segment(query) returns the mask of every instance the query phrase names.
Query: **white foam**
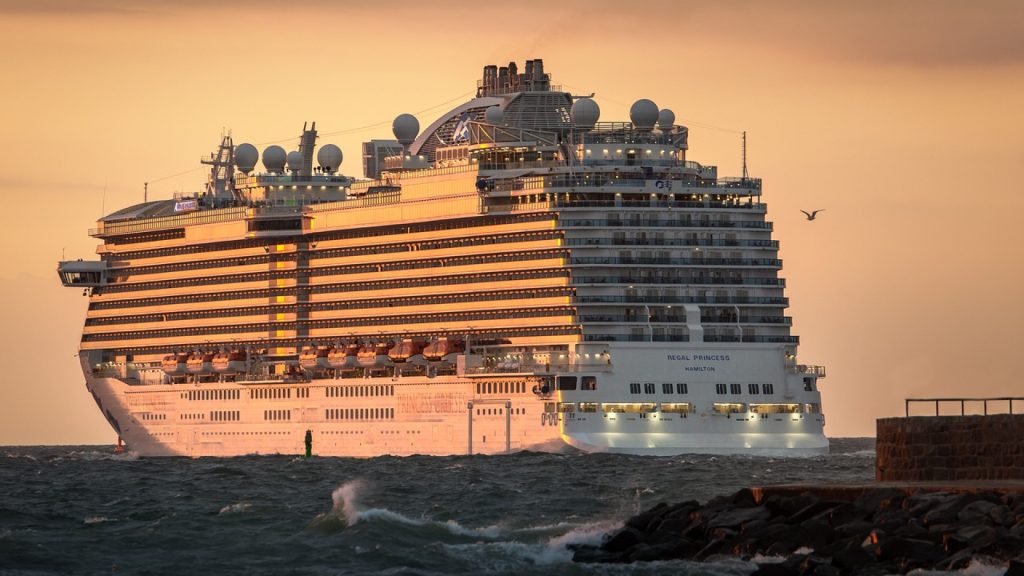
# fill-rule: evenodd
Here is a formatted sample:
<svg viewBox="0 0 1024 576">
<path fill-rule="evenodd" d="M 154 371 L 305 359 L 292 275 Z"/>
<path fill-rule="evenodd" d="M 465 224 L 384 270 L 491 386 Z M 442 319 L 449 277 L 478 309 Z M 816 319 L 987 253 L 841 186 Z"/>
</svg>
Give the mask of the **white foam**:
<svg viewBox="0 0 1024 576">
<path fill-rule="evenodd" d="M 356 499 L 359 491 L 362 489 L 364 484 L 362 480 L 358 479 L 346 483 L 340 486 L 332 492 L 333 509 L 334 513 L 340 517 L 344 517 L 349 527 L 355 525 L 359 519 L 359 512 Z"/>
<path fill-rule="evenodd" d="M 344 518 L 348 526 L 353 526 L 360 522 L 381 521 L 420 527 L 425 526 L 435 526 L 446 530 L 453 535 L 479 538 L 494 539 L 500 537 L 501 529 L 496 526 L 477 529 L 465 527 L 453 520 L 442 522 L 430 520 L 415 519 L 384 508 L 361 509 L 358 501 L 365 484 L 362 480 L 357 479 L 344 484 L 333 491 L 332 495 L 333 507 L 333 513 L 340 518 Z"/>
<path fill-rule="evenodd" d="M 112 519 L 107 517 L 101 516 L 94 516 L 90 517 L 86 517 L 83 521 L 84 524 L 89 525 L 116 521 L 116 519 Z"/>
<path fill-rule="evenodd" d="M 252 508 L 252 504 L 248 502 L 240 502 L 222 507 L 218 513 L 220 515 L 239 513 L 248 511 Z"/>
</svg>

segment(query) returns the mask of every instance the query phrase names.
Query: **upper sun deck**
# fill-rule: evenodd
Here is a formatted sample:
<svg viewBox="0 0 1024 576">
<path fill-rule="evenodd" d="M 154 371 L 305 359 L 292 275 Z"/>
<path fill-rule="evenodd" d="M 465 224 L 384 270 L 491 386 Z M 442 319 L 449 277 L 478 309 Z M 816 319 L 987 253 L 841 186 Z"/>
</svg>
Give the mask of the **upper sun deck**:
<svg viewBox="0 0 1024 576">
<path fill-rule="evenodd" d="M 432 190 L 421 183 L 436 180 L 439 199 L 454 190 L 445 180 L 466 181 L 458 193 L 481 196 L 479 214 L 506 205 L 520 206 L 537 202 L 536 193 L 579 193 L 598 197 L 553 199 L 560 207 L 620 205 L 647 206 L 645 194 L 666 196 L 651 206 L 682 202 L 697 207 L 722 200 L 760 196 L 761 181 L 754 178 L 718 178 L 717 168 L 688 160 L 688 128 L 675 123 L 675 114 L 642 98 L 630 108 L 630 121 L 599 121 L 600 109 L 591 98 L 573 96 L 552 83 L 540 60 L 530 60 L 521 74 L 514 62 L 505 67 L 487 66 L 477 88 L 477 97 L 452 109 L 420 133 L 418 120 L 404 113 L 393 124 L 395 140 L 373 140 L 363 144 L 363 168 L 367 179 L 359 180 L 337 173 L 343 157 L 337 145 L 322 145 L 315 157 L 320 166 L 313 168 L 316 128 L 304 129 L 296 151 L 288 152 L 276 145 L 262 150 L 263 172 L 254 171 L 260 153 L 250 144 L 233 145 L 229 135 L 204 163 L 212 166 L 205 192 L 128 207 L 101 218 L 90 234 L 99 238 L 234 221 L 282 220 L 249 228 L 249 232 L 284 234 L 304 231 L 303 215 L 408 202 L 430 202 Z"/>
</svg>

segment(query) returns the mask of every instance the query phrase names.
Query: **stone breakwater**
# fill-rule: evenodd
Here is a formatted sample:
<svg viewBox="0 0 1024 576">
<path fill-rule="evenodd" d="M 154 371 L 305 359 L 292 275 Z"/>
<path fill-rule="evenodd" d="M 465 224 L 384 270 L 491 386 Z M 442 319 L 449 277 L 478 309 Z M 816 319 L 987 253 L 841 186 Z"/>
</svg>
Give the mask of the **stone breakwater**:
<svg viewBox="0 0 1024 576">
<path fill-rule="evenodd" d="M 918 481 L 1005 480 L 1024 479 L 1024 445 L 1019 441 L 1024 435 L 1024 415 L 999 414 L 982 416 L 950 416 L 891 418 L 877 419 L 876 444 L 876 480 L 897 482 Z"/>
<path fill-rule="evenodd" d="M 867 575 L 905 573 L 915 569 L 956 570 L 966 567 L 973 560 L 1007 567 L 1006 575 L 1024 576 L 1024 488 L 982 490 L 959 488 L 940 489 L 907 486 L 899 487 L 784 487 L 743 490 L 702 504 L 692 500 L 672 505 L 662 503 L 627 520 L 621 529 L 607 535 L 600 546 L 574 546 L 574 561 L 590 563 L 622 563 L 670 560 L 718 561 L 726 558 L 759 559 L 755 575 L 790 576 Z M 781 558 L 782 562 L 765 562 L 765 558 Z"/>
</svg>

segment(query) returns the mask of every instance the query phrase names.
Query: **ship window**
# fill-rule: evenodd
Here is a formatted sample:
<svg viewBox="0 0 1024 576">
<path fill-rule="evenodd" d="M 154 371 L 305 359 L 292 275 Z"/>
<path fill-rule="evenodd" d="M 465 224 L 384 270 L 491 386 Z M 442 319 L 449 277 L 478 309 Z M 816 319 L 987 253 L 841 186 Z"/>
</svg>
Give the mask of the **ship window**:
<svg viewBox="0 0 1024 576">
<path fill-rule="evenodd" d="M 741 413 L 746 411 L 746 405 L 739 403 L 713 403 L 713 412 L 721 414 L 726 414 Z"/>
<path fill-rule="evenodd" d="M 558 390 L 576 390 L 577 384 L 577 378 L 574 376 L 559 376 L 557 379 L 557 384 Z"/>
<path fill-rule="evenodd" d="M 655 384 L 653 383 L 645 383 L 644 386 L 644 392 L 647 394 L 654 394 L 656 390 Z"/>
<path fill-rule="evenodd" d="M 570 402 L 571 403 L 558 403 L 557 411 L 563 413 L 570 413 L 575 412 L 575 404 Z M 502 412 L 499 410 L 499 414 Z"/>
<path fill-rule="evenodd" d="M 639 383 L 630 383 L 629 388 L 630 386 L 630 393 L 635 394 L 639 394 L 641 389 Z"/>
<path fill-rule="evenodd" d="M 804 383 L 804 390 L 809 392 L 814 390 L 814 383 L 815 379 L 811 377 L 806 377 L 803 379 Z"/>
<path fill-rule="evenodd" d="M 742 392 L 742 388 L 740 384 L 730 384 L 730 393 L 733 394 L 741 394 Z"/>
<path fill-rule="evenodd" d="M 722 395 L 727 393 L 727 388 L 726 384 L 720 383 L 719 383 L 715 385 L 716 389 L 716 394 Z"/>
<path fill-rule="evenodd" d="M 760 388 L 759 384 L 753 383 L 749 384 L 748 385 L 748 390 L 749 394 L 754 395 L 758 395 L 760 391 Z"/>
<path fill-rule="evenodd" d="M 764 383 L 766 384 L 762 384 L 762 388 L 763 392 L 765 395 L 769 395 L 773 394 L 773 384 L 769 383 Z"/>
<path fill-rule="evenodd" d="M 593 402 L 580 402 L 579 405 L 579 411 L 582 413 L 596 413 L 598 409 L 598 404 Z"/>
<path fill-rule="evenodd" d="M 676 392 L 679 394 L 687 394 L 688 392 L 688 387 L 687 383 L 677 383 L 676 386 Z"/>
<path fill-rule="evenodd" d="M 693 412 L 692 405 L 689 403 L 661 403 L 660 410 L 663 413 L 687 414 Z"/>
<path fill-rule="evenodd" d="M 585 390 L 592 391 L 597 389 L 597 378 L 594 376 L 581 376 L 581 385 L 580 389 Z"/>
<path fill-rule="evenodd" d="M 674 389 L 673 390 L 673 385 L 670 383 L 663 383 L 662 385 L 662 389 L 664 394 L 672 394 Z"/>
</svg>

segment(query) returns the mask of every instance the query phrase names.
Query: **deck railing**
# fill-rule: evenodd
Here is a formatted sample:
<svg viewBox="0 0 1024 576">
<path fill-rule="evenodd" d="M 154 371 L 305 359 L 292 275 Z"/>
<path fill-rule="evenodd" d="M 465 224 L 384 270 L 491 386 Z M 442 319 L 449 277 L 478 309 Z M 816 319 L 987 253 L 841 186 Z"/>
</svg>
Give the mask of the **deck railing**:
<svg viewBox="0 0 1024 576">
<path fill-rule="evenodd" d="M 967 403 L 982 403 L 983 415 L 989 415 L 989 402 L 1004 402 L 1008 403 L 1008 410 L 1009 414 L 1013 414 L 1013 405 L 1014 401 L 1024 401 L 1024 397 L 939 397 L 937 398 L 905 398 L 905 415 L 909 418 L 910 407 L 912 403 L 927 403 L 934 404 L 935 412 L 935 416 L 940 416 L 940 406 L 946 404 L 960 404 L 960 416 L 967 415 L 966 410 Z"/>
</svg>

